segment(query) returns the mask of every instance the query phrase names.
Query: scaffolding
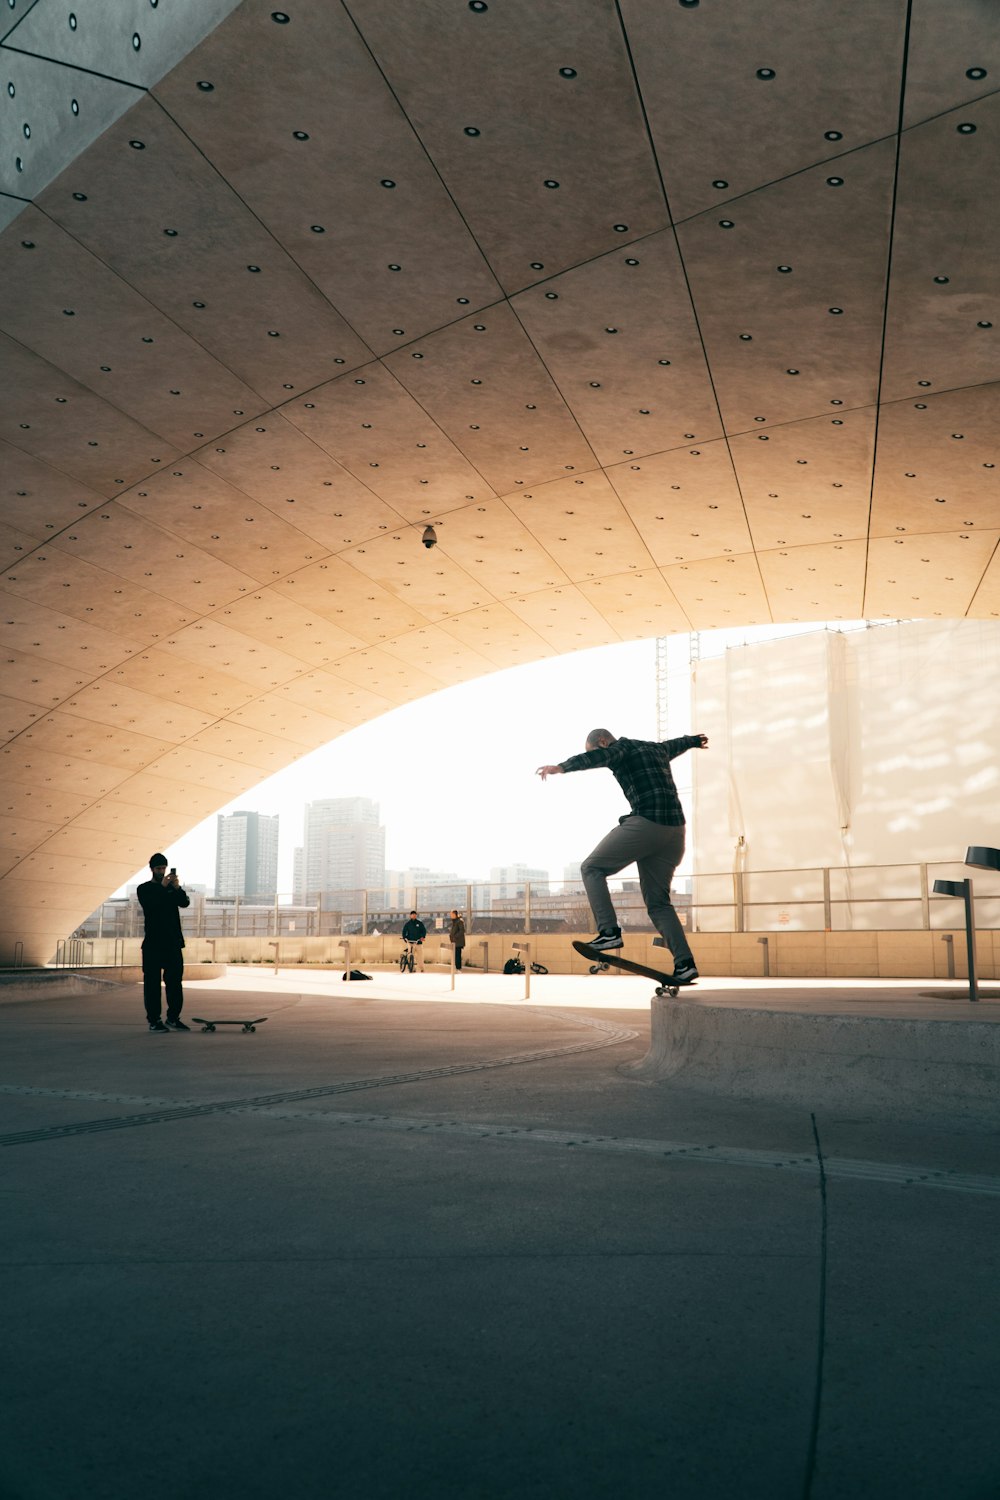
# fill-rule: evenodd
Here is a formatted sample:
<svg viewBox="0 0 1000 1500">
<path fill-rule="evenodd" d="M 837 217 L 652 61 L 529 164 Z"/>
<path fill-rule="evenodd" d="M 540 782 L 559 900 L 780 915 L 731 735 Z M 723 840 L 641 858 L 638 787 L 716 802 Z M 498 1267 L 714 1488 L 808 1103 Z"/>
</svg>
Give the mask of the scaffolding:
<svg viewBox="0 0 1000 1500">
<path fill-rule="evenodd" d="M 668 722 L 670 707 L 670 642 L 677 637 L 657 637 L 655 641 L 656 738 L 661 741 L 669 737 Z M 691 632 L 688 636 L 688 663 L 692 673 L 701 655 L 701 632 Z"/>
<path fill-rule="evenodd" d="M 668 656 L 668 647 L 669 637 L 657 637 L 655 643 L 655 680 L 656 702 L 656 737 L 659 742 L 667 737 L 667 723 L 669 699 L 668 684 L 669 667 Z"/>
</svg>

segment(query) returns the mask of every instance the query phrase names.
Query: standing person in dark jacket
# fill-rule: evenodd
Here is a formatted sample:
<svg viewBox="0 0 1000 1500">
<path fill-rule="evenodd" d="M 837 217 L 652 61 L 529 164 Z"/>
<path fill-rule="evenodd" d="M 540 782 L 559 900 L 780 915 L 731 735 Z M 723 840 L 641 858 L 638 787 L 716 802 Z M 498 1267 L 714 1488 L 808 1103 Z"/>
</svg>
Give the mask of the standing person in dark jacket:
<svg viewBox="0 0 1000 1500">
<path fill-rule="evenodd" d="M 544 780 L 551 775 L 602 767 L 611 769 L 632 809 L 581 863 L 581 876 L 599 931 L 589 945 L 600 950 L 620 949 L 623 945 L 621 931 L 606 880 L 633 862 L 637 865 L 641 892 L 651 921 L 674 958 L 674 981 L 687 984 L 699 976 L 686 936 L 670 900 L 670 885 L 685 848 L 685 818 L 670 767 L 670 761 L 691 748 L 707 748 L 707 735 L 694 734 L 660 742 L 616 738 L 602 727 L 588 734 L 585 751 L 560 763 L 541 766 L 536 772 Z"/>
<path fill-rule="evenodd" d="M 451 913 L 451 920 L 449 938 L 454 950 L 456 970 L 461 970 L 463 950 L 466 939 L 466 931 L 464 922 L 457 910 L 453 909 Z"/>
<path fill-rule="evenodd" d="M 167 872 L 167 856 L 158 852 L 149 859 L 152 879 L 139 885 L 136 893 L 144 915 L 145 935 L 142 945 L 142 960 L 145 1009 L 150 1032 L 186 1031 L 190 1029 L 180 1018 L 183 1002 L 182 976 L 184 939 L 178 910 L 190 906 L 190 898 L 180 885 L 175 869 Z M 166 1025 L 161 1018 L 161 977 L 166 994 Z"/>
</svg>

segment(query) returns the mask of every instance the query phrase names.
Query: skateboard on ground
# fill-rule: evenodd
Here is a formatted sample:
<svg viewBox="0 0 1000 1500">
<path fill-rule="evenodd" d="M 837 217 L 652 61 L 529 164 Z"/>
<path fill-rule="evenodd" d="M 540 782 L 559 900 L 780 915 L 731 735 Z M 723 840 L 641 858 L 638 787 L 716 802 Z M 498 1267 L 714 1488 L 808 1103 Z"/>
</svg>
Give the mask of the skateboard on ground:
<svg viewBox="0 0 1000 1500">
<path fill-rule="evenodd" d="M 192 1017 L 195 1022 L 200 1024 L 203 1032 L 214 1032 L 219 1025 L 228 1025 L 241 1026 L 244 1033 L 254 1033 L 257 1025 L 261 1024 L 269 1018 L 265 1017 L 246 1020 L 236 1019 L 211 1019 Z"/>
<path fill-rule="evenodd" d="M 672 980 L 671 976 L 655 969 L 620 957 L 617 952 L 593 948 L 589 944 L 573 940 L 573 947 L 585 957 L 596 961 L 591 970 L 592 974 L 610 965 L 657 981 L 656 996 L 666 994 L 673 998 L 677 997 L 681 984 Z M 686 985 L 696 981 L 685 981 Z"/>
</svg>

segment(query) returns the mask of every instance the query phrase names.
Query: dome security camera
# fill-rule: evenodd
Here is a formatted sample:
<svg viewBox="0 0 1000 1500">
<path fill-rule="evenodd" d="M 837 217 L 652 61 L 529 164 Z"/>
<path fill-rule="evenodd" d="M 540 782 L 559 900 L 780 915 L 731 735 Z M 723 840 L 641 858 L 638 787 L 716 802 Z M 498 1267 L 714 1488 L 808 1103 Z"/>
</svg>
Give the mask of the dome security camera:
<svg viewBox="0 0 1000 1500">
<path fill-rule="evenodd" d="M 430 549 L 434 547 L 437 543 L 437 537 L 433 526 L 429 525 L 425 527 L 422 536 L 422 543 L 425 548 Z"/>
</svg>

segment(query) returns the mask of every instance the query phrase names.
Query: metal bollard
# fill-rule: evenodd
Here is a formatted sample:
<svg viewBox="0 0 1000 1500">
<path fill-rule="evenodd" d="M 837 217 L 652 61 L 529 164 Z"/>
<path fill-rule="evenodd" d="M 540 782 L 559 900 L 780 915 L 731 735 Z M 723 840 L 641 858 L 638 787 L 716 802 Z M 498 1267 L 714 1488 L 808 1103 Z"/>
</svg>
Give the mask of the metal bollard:
<svg viewBox="0 0 1000 1500">
<path fill-rule="evenodd" d="M 947 933 L 942 935 L 942 940 L 946 945 L 947 975 L 948 979 L 954 979 L 956 975 L 954 952 L 954 939 L 953 934 Z"/>
<path fill-rule="evenodd" d="M 531 959 L 531 943 L 520 943 L 514 942 L 512 946 L 514 950 L 522 952 L 524 956 L 525 987 L 524 1000 L 530 999 Z"/>
</svg>

